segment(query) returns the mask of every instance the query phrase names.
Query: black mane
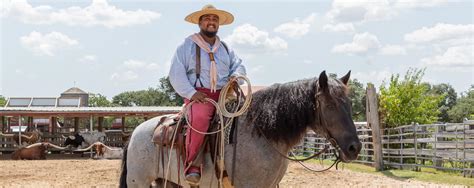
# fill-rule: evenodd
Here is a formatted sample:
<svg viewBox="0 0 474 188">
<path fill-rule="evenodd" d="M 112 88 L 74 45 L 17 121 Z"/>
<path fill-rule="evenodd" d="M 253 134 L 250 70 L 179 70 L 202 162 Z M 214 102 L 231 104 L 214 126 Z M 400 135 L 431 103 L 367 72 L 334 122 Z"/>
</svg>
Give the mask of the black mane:
<svg viewBox="0 0 474 188">
<path fill-rule="evenodd" d="M 315 123 L 316 97 L 318 85 L 318 78 L 313 78 L 281 84 L 275 84 L 269 87 L 254 93 L 252 103 L 247 113 L 247 120 L 250 126 L 255 126 L 258 134 L 263 133 L 267 139 L 279 142 L 284 142 L 292 145 L 297 144 L 305 133 L 308 126 Z"/>
</svg>

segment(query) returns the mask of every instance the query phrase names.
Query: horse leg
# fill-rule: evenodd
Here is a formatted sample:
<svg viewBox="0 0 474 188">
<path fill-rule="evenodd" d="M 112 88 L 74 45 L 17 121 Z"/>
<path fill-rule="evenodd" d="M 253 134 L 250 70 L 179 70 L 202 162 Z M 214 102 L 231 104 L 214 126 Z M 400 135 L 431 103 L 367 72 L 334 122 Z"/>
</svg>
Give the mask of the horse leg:
<svg viewBox="0 0 474 188">
<path fill-rule="evenodd" d="M 156 188 L 164 188 L 165 186 L 164 179 L 160 178 L 159 178 L 154 181 L 155 185 L 151 187 Z M 166 187 L 169 188 L 181 188 L 183 187 L 179 185 L 169 181 L 167 182 L 166 183 Z"/>
<path fill-rule="evenodd" d="M 130 174 L 130 170 L 128 173 L 129 173 L 127 177 L 127 187 L 130 188 L 143 188 L 150 187 L 152 184 L 153 180 L 151 180 L 142 174 L 136 176 L 131 173 Z"/>
</svg>

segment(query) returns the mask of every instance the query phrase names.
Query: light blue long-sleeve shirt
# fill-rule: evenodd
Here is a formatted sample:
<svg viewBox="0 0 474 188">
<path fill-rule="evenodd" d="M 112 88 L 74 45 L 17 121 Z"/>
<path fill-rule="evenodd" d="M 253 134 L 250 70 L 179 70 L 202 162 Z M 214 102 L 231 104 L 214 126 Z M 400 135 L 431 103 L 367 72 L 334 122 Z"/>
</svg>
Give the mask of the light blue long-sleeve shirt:
<svg viewBox="0 0 474 188">
<path fill-rule="evenodd" d="M 187 37 L 183 43 L 179 45 L 172 59 L 171 66 L 169 73 L 169 78 L 172 86 L 179 95 L 185 98 L 190 99 L 196 92 L 194 85 L 196 79 L 196 45 L 191 39 L 191 37 Z M 230 76 L 246 75 L 245 67 L 242 64 L 242 60 L 238 57 L 232 49 L 228 48 L 228 54 L 222 43 L 221 44 L 214 56 L 217 67 L 217 89 L 221 89 L 228 81 Z M 203 85 L 198 81 L 196 83 L 196 87 L 201 87 L 210 89 L 210 59 L 208 53 L 201 48 L 201 70 L 200 79 Z M 211 50 L 213 48 L 209 45 Z"/>
</svg>

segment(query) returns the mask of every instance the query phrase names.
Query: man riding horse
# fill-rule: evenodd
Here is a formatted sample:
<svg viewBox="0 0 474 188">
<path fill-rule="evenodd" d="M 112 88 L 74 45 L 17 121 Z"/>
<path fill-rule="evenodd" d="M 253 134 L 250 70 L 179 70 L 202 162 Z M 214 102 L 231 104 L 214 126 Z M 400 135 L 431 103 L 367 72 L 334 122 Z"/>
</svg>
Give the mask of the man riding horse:
<svg viewBox="0 0 474 188">
<path fill-rule="evenodd" d="M 229 81 L 235 81 L 237 76 L 242 76 L 246 75 L 245 67 L 242 64 L 242 60 L 216 35 L 220 25 L 224 25 L 231 24 L 234 19 L 233 15 L 225 11 L 217 9 L 211 5 L 206 5 L 199 11 L 193 12 L 184 19 L 192 24 L 198 24 L 201 32 L 190 35 L 177 49 L 172 60 L 172 64 L 169 74 L 171 84 L 177 93 L 185 99 L 185 103 L 195 102 L 188 113 L 188 117 L 191 121 L 191 126 L 199 131 L 204 132 L 208 131 L 210 123 L 216 109 L 211 103 L 205 101 L 207 97 L 216 101 L 219 101 L 220 90 Z M 199 183 L 201 173 L 200 168 L 202 161 L 196 159 L 206 136 L 190 129 L 186 133 L 186 162 L 185 178 L 188 183 L 193 184 Z"/>
</svg>

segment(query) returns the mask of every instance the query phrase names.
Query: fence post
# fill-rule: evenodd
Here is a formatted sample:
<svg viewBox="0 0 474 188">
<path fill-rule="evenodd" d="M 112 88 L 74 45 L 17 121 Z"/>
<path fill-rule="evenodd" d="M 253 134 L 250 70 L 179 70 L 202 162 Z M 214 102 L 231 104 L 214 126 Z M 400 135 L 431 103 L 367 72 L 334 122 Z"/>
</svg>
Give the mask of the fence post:
<svg viewBox="0 0 474 188">
<path fill-rule="evenodd" d="M 366 91 L 367 99 L 366 104 L 367 102 L 366 108 L 367 122 L 370 127 L 371 127 L 372 131 L 372 137 L 374 148 L 374 156 L 375 160 L 374 162 L 374 166 L 377 171 L 383 170 L 383 162 L 382 143 L 382 139 L 381 135 L 379 119 L 378 110 L 378 102 L 376 92 L 374 85 L 369 83 Z"/>
<path fill-rule="evenodd" d="M 417 157 L 418 153 L 417 155 L 417 128 L 418 123 L 416 123 L 412 122 L 413 127 L 413 131 L 414 145 L 414 158 L 415 156 L 414 167 L 415 171 L 420 171 L 417 164 L 417 159 L 418 161 Z"/>
</svg>

